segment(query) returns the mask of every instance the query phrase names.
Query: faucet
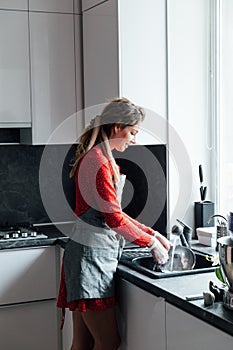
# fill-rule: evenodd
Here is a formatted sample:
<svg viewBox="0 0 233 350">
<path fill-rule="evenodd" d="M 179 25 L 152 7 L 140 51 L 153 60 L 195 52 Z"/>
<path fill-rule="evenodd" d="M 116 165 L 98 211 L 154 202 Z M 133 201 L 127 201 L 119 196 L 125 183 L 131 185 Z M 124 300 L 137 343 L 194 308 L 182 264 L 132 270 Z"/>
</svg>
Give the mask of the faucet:
<svg viewBox="0 0 233 350">
<path fill-rule="evenodd" d="M 191 243 L 192 235 L 192 228 L 178 219 L 176 219 L 179 224 L 183 227 L 183 230 L 179 229 L 179 231 L 181 233 L 179 233 L 182 244 L 183 245 L 187 247 L 190 247 Z M 177 225 L 174 226 L 178 227 Z M 175 229 L 173 225 L 173 228 Z M 177 232 L 178 232 L 178 231 L 176 228 Z M 171 232 L 174 233 L 176 232 Z"/>
</svg>

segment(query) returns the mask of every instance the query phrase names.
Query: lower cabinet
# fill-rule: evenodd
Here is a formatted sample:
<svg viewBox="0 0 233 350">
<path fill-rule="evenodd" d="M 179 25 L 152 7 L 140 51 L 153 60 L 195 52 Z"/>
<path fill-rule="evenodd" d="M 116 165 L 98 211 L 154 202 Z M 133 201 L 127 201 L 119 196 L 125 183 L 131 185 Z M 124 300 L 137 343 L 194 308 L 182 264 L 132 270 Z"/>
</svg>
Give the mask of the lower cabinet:
<svg viewBox="0 0 233 350">
<path fill-rule="evenodd" d="M 152 295 L 127 281 L 120 279 L 117 285 L 117 298 L 118 302 L 117 315 L 121 336 L 122 342 L 120 350 L 166 350 L 165 331 L 165 302 L 163 298 Z"/>
<path fill-rule="evenodd" d="M 4 306 L 0 307 L 0 349 L 11 350 L 21 349 L 26 350 L 55 350 L 60 349 L 57 329 L 57 317 L 56 304 L 55 300 L 46 300 L 37 302 Z"/>
<path fill-rule="evenodd" d="M 185 349 L 192 350 L 198 350 L 202 349 L 209 350 L 217 349 L 232 350 L 233 346 L 233 337 L 202 320 L 166 302 L 163 298 L 154 296 L 131 283 L 123 279 L 119 278 L 117 286 L 117 297 L 118 303 L 117 314 L 118 322 L 122 340 L 120 350 L 181 350 Z"/>
<path fill-rule="evenodd" d="M 210 350 L 217 349 L 232 350 L 233 346 L 233 337 L 210 325 L 205 322 L 170 304 L 166 302 L 166 314 L 167 350 L 179 350 L 183 349 L 194 350 L 201 350 L 199 349 Z"/>
<path fill-rule="evenodd" d="M 1 278 L 0 289 L 0 349 L 7 350 L 14 350 L 18 349 L 29 350 L 61 350 L 61 335 L 59 330 L 60 322 L 60 311 L 56 307 L 58 272 L 58 268 L 60 260 L 59 248 L 55 246 L 42 246 L 44 247 L 26 248 L 0 250 L 0 274 Z"/>
<path fill-rule="evenodd" d="M 69 350 L 71 347 L 73 335 L 73 331 L 72 316 L 72 312 L 67 309 L 66 308 L 65 321 L 63 328 L 61 332 L 62 340 L 62 350 Z"/>
<path fill-rule="evenodd" d="M 66 307 L 65 314 L 65 321 L 63 327 L 63 329 L 59 331 L 62 339 L 62 350 L 67 350 L 71 348 L 72 341 L 73 335 L 73 329 L 72 316 L 72 312 L 67 308 Z M 64 253 L 64 249 L 62 247 L 60 250 L 60 260 L 61 264 L 59 274 L 59 278 L 60 280 L 60 275 L 63 257 Z M 60 316 L 61 314 L 61 309 L 60 311 Z"/>
</svg>

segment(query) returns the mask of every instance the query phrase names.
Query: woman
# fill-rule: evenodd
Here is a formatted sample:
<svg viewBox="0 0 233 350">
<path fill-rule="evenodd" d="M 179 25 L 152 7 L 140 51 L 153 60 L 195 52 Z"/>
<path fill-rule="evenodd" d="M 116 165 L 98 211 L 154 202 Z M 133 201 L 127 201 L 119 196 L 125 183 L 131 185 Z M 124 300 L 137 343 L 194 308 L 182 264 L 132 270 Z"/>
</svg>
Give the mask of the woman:
<svg viewBox="0 0 233 350">
<path fill-rule="evenodd" d="M 167 261 L 170 242 L 159 233 L 131 218 L 122 211 L 120 204 L 120 199 L 125 177 L 121 175 L 112 154 L 113 149 L 122 152 L 131 144 L 135 144 L 136 136 L 139 130 L 139 126 L 145 117 L 143 109 L 135 105 L 126 98 L 116 98 L 106 105 L 100 116 L 96 116 L 85 130 L 81 136 L 74 163 L 70 175 L 75 177 L 76 191 L 76 205 L 75 212 L 78 218 L 72 234 L 72 238 L 66 246 L 64 255 L 60 288 L 57 306 L 63 308 L 69 308 L 73 313 L 73 340 L 71 350 L 117 350 L 120 343 L 114 309 L 115 300 L 114 295 L 114 276 L 124 243 L 124 238 L 143 247 L 148 246 L 155 260 L 162 264 Z"/>
</svg>

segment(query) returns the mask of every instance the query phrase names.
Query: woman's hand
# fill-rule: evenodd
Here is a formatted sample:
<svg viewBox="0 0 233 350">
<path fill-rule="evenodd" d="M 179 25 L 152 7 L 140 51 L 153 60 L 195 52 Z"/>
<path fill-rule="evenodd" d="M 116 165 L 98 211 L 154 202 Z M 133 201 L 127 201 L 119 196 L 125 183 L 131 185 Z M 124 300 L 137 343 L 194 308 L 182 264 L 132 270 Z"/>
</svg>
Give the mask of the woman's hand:
<svg viewBox="0 0 233 350">
<path fill-rule="evenodd" d="M 150 246 L 148 247 L 155 261 L 159 264 L 165 264 L 167 261 L 169 257 L 168 254 L 168 252 L 171 246 L 171 242 L 168 240 L 162 235 L 159 232 L 155 231 L 154 235 L 152 238 Z"/>
</svg>

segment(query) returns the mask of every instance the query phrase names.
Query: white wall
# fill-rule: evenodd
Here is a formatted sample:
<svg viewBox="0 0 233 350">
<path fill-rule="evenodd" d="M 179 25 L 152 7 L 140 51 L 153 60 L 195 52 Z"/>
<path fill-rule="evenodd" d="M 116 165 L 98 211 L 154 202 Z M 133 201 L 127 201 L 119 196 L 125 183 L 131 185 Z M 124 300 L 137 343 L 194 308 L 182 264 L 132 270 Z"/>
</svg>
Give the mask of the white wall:
<svg viewBox="0 0 233 350">
<path fill-rule="evenodd" d="M 221 74 L 222 72 L 221 81 L 221 108 L 219 121 L 220 123 L 220 186 L 219 190 L 220 200 L 220 211 L 222 215 L 227 215 L 229 211 L 233 211 L 233 160 L 232 143 L 233 121 L 232 115 L 233 105 L 233 94 L 232 90 L 233 72 L 232 61 L 233 63 L 233 44 L 232 40 L 233 30 L 233 4 L 232 0 L 224 0 L 222 3 L 222 7 L 221 46 L 222 50 L 221 54 Z"/>
<path fill-rule="evenodd" d="M 174 224 L 174 219 L 179 218 L 191 226 L 193 225 L 194 214 L 193 203 L 200 200 L 198 169 L 199 164 L 203 165 L 205 183 L 210 190 L 210 164 L 211 146 L 208 133 L 209 94 L 208 96 L 209 68 L 209 2 L 201 0 L 168 0 L 168 112 L 169 124 L 175 129 L 171 129 L 169 133 L 169 149 L 176 152 L 175 162 L 170 157 L 169 170 L 169 188 L 171 224 Z M 206 199 L 211 200 L 212 194 L 208 191 Z M 183 153 L 179 150 L 183 141 Z M 180 140 L 180 147 L 177 146 L 177 140 Z M 182 167 L 182 157 L 187 157 L 183 161 Z"/>
</svg>

